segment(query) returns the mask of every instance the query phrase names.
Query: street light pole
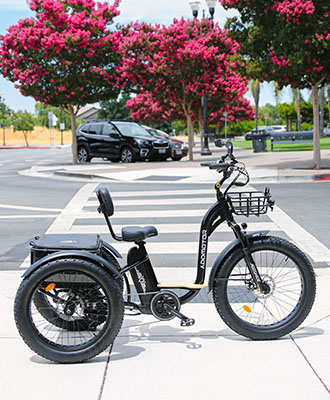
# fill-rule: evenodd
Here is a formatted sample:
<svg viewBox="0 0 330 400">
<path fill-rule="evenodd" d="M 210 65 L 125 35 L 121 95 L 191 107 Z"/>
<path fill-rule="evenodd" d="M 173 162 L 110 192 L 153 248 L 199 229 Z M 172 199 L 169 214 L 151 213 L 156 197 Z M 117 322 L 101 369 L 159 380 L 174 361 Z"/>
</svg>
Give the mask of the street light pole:
<svg viewBox="0 0 330 400">
<path fill-rule="evenodd" d="M 212 153 L 209 148 L 208 138 L 208 104 L 207 97 L 204 95 L 201 100 L 202 101 L 203 109 L 204 134 L 203 148 L 201 150 L 201 155 L 212 155 Z M 209 9 L 210 16 L 209 20 L 213 20 L 214 16 L 215 8 L 216 4 L 216 0 L 206 0 L 207 5 Z M 200 5 L 200 1 L 191 1 L 190 4 L 192 11 L 193 17 L 196 18 L 198 17 L 198 13 Z"/>
</svg>

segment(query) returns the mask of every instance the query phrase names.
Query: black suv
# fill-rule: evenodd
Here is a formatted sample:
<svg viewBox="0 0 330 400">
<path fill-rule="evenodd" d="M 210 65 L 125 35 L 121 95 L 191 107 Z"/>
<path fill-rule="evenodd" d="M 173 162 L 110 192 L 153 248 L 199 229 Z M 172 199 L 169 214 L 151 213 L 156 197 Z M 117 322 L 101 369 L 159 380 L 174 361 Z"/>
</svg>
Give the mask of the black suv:
<svg viewBox="0 0 330 400">
<path fill-rule="evenodd" d="M 133 162 L 137 160 L 165 160 L 171 156 L 172 149 L 172 145 L 169 140 L 154 137 L 138 124 L 132 122 L 116 121 L 94 120 L 81 124 L 76 131 L 77 136 L 78 158 L 78 162 L 88 162 L 94 157 L 101 157 L 112 161 Z"/>
</svg>

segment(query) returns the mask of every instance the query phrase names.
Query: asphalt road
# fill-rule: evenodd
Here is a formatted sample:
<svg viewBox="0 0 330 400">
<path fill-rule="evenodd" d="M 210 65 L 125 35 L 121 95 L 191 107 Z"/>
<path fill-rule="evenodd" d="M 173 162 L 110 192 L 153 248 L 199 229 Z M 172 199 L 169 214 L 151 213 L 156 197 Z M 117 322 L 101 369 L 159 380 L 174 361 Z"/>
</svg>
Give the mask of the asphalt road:
<svg viewBox="0 0 330 400">
<path fill-rule="evenodd" d="M 32 177 L 21 175 L 18 172 L 37 164 L 50 166 L 58 164 L 71 163 L 71 154 L 69 148 L 43 150 L 0 150 L 0 255 L 0 269 L 18 269 L 29 253 L 29 242 L 34 236 L 45 233 L 72 198 L 88 181 L 65 178 L 53 179 Z M 271 191 L 278 205 L 296 222 L 330 249 L 330 216 L 329 207 L 330 183 L 325 181 L 320 183 L 290 184 L 270 184 Z M 111 189 L 115 192 L 130 192 L 159 191 L 159 200 L 168 191 L 177 189 L 177 185 L 169 183 L 159 184 L 145 182 L 128 185 L 124 183 L 111 183 Z M 183 187 L 189 191 L 205 189 L 205 193 L 209 193 L 212 189 L 209 184 L 188 184 Z M 195 256 L 185 255 L 185 263 L 195 265 Z M 118 225 L 132 225 L 137 221 L 117 220 Z M 200 204 L 191 204 L 188 208 L 197 210 L 204 207 Z M 184 221 L 179 217 L 171 219 L 170 223 L 179 223 Z M 156 260 L 161 267 L 161 261 L 164 257 L 156 254 Z M 184 241 L 183 235 L 178 235 L 177 241 Z M 264 185 L 254 185 L 258 189 L 263 189 Z M 171 263 L 175 260 L 168 256 L 167 261 Z M 191 235 L 187 233 L 185 240 L 190 240 Z M 197 224 L 202 217 L 194 217 Z M 81 225 L 83 230 L 84 222 L 78 222 L 77 226 Z M 146 211 L 151 206 L 145 206 Z M 172 206 L 167 206 L 170 211 Z"/>
</svg>

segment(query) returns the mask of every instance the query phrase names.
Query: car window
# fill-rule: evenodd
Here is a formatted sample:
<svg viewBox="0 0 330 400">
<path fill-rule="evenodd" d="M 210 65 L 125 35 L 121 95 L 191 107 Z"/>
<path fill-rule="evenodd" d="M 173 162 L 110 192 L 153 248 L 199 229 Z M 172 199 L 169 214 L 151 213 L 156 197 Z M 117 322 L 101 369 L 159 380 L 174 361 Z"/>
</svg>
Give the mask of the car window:
<svg viewBox="0 0 330 400">
<path fill-rule="evenodd" d="M 101 134 L 102 129 L 102 125 L 100 124 L 92 124 L 91 126 L 90 124 L 89 134 L 97 134 L 97 135 Z"/>
<path fill-rule="evenodd" d="M 88 133 L 90 125 L 85 125 L 81 127 L 80 130 L 81 132 Z"/>
<path fill-rule="evenodd" d="M 167 133 L 160 130 L 156 130 L 157 133 L 167 139 L 171 138 L 170 137 Z"/>
<path fill-rule="evenodd" d="M 116 122 L 115 124 L 121 133 L 124 135 L 132 137 L 139 137 L 139 136 L 143 137 L 150 136 L 150 135 L 145 129 L 138 125 L 133 123 L 126 123 Z"/>
<path fill-rule="evenodd" d="M 118 134 L 118 133 L 114 126 L 109 124 L 105 124 L 104 126 L 103 124 L 103 129 L 102 133 L 103 135 L 107 135 L 114 134 L 112 133 Z"/>
</svg>

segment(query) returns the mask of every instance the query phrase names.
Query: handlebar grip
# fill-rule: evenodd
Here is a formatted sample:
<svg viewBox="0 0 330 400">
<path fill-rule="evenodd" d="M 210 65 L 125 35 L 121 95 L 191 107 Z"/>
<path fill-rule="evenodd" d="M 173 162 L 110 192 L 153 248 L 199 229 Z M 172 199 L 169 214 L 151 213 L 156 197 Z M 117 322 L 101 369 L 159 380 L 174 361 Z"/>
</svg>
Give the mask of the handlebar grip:
<svg viewBox="0 0 330 400">
<path fill-rule="evenodd" d="M 218 169 L 216 170 L 223 169 L 227 169 L 229 166 L 229 164 L 225 162 L 223 163 L 205 162 L 201 162 L 200 165 L 203 166 L 209 167 L 209 169 Z"/>
</svg>

